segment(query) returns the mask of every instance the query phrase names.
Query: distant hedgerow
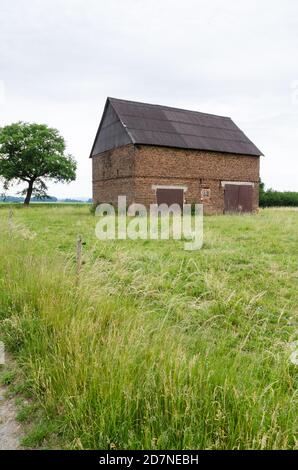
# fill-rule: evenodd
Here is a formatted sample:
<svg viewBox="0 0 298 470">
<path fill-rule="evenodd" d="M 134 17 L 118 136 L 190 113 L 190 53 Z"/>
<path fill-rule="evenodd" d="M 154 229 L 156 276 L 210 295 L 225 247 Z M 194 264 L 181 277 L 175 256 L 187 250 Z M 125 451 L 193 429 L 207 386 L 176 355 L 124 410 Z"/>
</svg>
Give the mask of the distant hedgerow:
<svg viewBox="0 0 298 470">
<path fill-rule="evenodd" d="M 282 192 L 269 189 L 265 191 L 263 182 L 260 185 L 260 199 L 259 203 L 260 207 L 274 207 L 279 206 L 279 207 L 283 206 L 298 207 L 298 192 L 292 192 L 288 191 Z"/>
</svg>

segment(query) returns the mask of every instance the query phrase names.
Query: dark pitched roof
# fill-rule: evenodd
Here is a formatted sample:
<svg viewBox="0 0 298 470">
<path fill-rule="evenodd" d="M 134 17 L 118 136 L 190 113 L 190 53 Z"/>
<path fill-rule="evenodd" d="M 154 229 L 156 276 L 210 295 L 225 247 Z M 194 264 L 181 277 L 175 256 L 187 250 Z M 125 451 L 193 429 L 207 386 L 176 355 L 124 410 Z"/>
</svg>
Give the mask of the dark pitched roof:
<svg viewBox="0 0 298 470">
<path fill-rule="evenodd" d="M 91 153 L 93 155 L 100 152 L 94 152 L 95 147 L 103 147 L 95 144 L 101 139 L 101 129 L 107 107 L 111 105 L 132 143 L 139 144 L 162 146 L 190 149 L 205 150 L 247 155 L 259 156 L 263 153 L 257 148 L 229 117 L 224 117 L 215 115 L 163 106 L 136 102 L 112 98 L 107 98 L 105 110 Z"/>
</svg>

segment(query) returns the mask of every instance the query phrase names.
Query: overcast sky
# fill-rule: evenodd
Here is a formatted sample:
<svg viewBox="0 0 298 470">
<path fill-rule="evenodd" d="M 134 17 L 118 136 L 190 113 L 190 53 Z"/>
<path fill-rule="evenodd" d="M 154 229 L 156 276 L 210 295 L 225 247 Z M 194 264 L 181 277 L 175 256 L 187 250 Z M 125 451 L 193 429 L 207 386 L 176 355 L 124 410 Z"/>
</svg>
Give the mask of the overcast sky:
<svg viewBox="0 0 298 470">
<path fill-rule="evenodd" d="M 67 149 L 78 161 L 77 181 L 67 185 L 49 185 L 49 194 L 60 197 L 91 197 L 91 162 L 88 157 L 107 96 L 166 105 L 230 116 L 265 154 L 261 162 L 261 176 L 267 187 L 283 190 L 298 190 L 298 1 L 291 0 L 125 0 L 0 0 L 0 126 L 20 120 L 46 123 L 59 129 L 67 142 Z"/>
</svg>

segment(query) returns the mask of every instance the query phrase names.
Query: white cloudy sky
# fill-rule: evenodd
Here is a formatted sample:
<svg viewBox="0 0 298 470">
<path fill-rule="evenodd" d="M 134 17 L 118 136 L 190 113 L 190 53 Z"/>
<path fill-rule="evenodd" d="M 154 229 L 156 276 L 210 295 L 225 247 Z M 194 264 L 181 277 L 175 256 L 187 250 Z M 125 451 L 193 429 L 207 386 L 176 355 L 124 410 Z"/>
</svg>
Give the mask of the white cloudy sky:
<svg viewBox="0 0 298 470">
<path fill-rule="evenodd" d="M 78 179 L 69 185 L 50 185 L 50 194 L 61 197 L 91 197 L 91 165 L 89 153 L 107 96 L 149 102 L 231 116 L 265 154 L 261 164 L 261 176 L 267 185 L 281 190 L 297 190 L 298 150 L 298 2 L 289 0 L 124 0 L 0 0 L 0 126 L 19 120 L 42 122 L 58 128 L 66 139 L 69 151 L 78 161 Z"/>
</svg>

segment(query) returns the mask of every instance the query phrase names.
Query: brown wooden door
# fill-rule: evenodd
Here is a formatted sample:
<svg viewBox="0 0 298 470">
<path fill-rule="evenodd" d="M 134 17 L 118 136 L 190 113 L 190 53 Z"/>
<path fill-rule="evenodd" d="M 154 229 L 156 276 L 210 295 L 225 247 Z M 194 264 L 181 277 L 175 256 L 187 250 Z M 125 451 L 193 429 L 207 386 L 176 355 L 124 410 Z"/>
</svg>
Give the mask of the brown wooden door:
<svg viewBox="0 0 298 470">
<path fill-rule="evenodd" d="M 238 186 L 236 185 L 225 185 L 224 194 L 224 201 L 225 213 L 234 212 L 238 212 Z"/>
<path fill-rule="evenodd" d="M 229 184 L 225 186 L 224 197 L 224 201 L 225 213 L 232 212 L 252 212 L 252 185 L 237 185 Z"/>
<path fill-rule="evenodd" d="M 252 212 L 252 196 L 253 194 L 251 185 L 241 185 L 239 187 L 238 204 L 239 212 Z"/>
<path fill-rule="evenodd" d="M 184 198 L 184 190 L 182 189 L 174 189 L 162 188 L 158 188 L 156 191 L 157 205 L 163 204 L 167 204 L 169 206 L 173 204 L 178 204 L 182 208 L 183 208 Z"/>
</svg>

